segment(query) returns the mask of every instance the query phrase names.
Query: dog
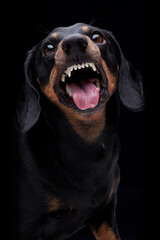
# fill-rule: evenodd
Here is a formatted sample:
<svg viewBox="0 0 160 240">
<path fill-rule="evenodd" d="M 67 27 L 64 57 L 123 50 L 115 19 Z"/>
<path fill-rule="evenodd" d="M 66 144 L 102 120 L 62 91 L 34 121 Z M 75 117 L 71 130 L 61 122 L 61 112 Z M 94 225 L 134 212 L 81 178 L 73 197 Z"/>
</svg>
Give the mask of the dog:
<svg viewBox="0 0 160 240">
<path fill-rule="evenodd" d="M 64 240 L 88 224 L 97 240 L 120 240 L 118 231 L 115 212 L 117 199 L 116 194 L 120 178 L 120 171 L 117 163 L 119 155 L 120 146 L 116 131 L 118 118 L 119 99 L 125 107 L 133 111 L 141 111 L 144 106 L 143 88 L 141 75 L 129 61 L 125 58 L 117 41 L 111 32 L 83 23 L 78 23 L 68 27 L 59 27 L 55 29 L 46 37 L 29 51 L 25 63 L 25 81 L 21 98 L 18 103 L 17 110 L 17 138 L 18 164 L 17 203 L 16 240 Z"/>
</svg>

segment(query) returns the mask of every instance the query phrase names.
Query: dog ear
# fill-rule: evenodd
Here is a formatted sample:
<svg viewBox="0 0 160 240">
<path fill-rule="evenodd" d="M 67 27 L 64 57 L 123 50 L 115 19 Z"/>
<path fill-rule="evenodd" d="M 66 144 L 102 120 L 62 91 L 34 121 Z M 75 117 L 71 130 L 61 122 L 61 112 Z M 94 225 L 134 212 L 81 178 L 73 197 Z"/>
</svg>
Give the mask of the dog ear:
<svg viewBox="0 0 160 240">
<path fill-rule="evenodd" d="M 26 132 L 32 128 L 34 126 L 38 119 L 40 114 L 40 110 L 41 110 L 39 101 L 40 97 L 38 91 L 35 87 L 34 85 L 35 71 L 34 67 L 33 60 L 35 53 L 36 47 L 33 48 L 33 49 L 29 51 L 24 65 L 25 78 L 25 82 L 23 92 L 21 97 L 23 98 L 21 99 L 20 99 L 18 103 L 17 116 L 18 124 L 21 132 Z"/>
<path fill-rule="evenodd" d="M 133 111 L 138 111 L 143 110 L 144 106 L 144 99 L 143 88 L 142 79 L 140 74 L 138 70 L 124 57 L 121 49 L 118 43 L 114 37 L 112 35 L 112 39 L 114 43 L 116 51 L 116 55 L 119 66 L 118 85 L 119 96 L 124 106 Z"/>
</svg>

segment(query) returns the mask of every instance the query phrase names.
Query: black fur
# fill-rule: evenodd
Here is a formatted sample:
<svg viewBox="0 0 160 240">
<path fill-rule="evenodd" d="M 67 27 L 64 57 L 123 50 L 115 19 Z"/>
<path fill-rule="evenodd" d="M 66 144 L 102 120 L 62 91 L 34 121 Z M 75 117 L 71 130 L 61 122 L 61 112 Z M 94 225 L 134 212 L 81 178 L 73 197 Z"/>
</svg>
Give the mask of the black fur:
<svg viewBox="0 0 160 240">
<path fill-rule="evenodd" d="M 110 71 L 114 73 L 116 68 L 116 62 L 119 65 L 118 86 L 108 102 L 106 110 L 107 121 L 102 132 L 95 142 L 88 144 L 75 133 L 65 114 L 41 92 L 36 79 L 38 75 L 42 83 L 45 84 L 50 74 L 54 61 L 52 63 L 43 60 L 41 53 L 41 46 L 45 43 L 47 38 L 31 50 L 28 54 L 25 64 L 25 78 L 24 97 L 19 102 L 17 111 L 18 129 L 16 145 L 18 154 L 19 164 L 17 191 L 17 219 L 15 231 L 16 240 L 62 240 L 66 238 L 82 227 L 88 224 L 96 231 L 102 223 L 106 222 L 111 228 L 117 238 L 119 237 L 115 218 L 116 196 L 116 192 L 119 180 L 119 169 L 117 164 L 119 152 L 119 143 L 116 133 L 116 126 L 118 118 L 118 97 L 126 107 L 134 111 L 142 110 L 143 106 L 143 94 L 141 77 L 139 73 L 124 57 L 118 43 L 110 32 L 100 29 L 92 27 L 96 31 L 102 31 L 108 42 L 106 49 L 100 47 L 102 58 L 106 61 Z M 58 28 L 63 37 L 75 33 L 80 32 L 81 27 L 87 24 L 77 24 L 68 28 Z M 49 211 L 48 206 L 48 202 L 51 197 L 58 199 L 61 204 L 57 210 L 53 211 Z M 111 197 L 110 192 L 116 180 L 117 184 Z"/>
</svg>

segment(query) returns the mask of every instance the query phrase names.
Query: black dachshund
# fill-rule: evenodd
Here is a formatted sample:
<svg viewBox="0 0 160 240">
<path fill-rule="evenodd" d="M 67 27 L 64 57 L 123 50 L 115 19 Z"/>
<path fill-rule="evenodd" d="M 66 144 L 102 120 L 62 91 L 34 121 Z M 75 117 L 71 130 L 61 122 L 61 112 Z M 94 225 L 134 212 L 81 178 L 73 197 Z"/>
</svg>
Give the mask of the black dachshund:
<svg viewBox="0 0 160 240">
<path fill-rule="evenodd" d="M 19 102 L 17 111 L 18 127 L 17 139 L 19 164 L 18 175 L 16 239 L 21 240 L 64 240 L 86 225 L 89 224 L 97 240 L 120 240 L 115 219 L 116 193 L 120 178 L 119 168 L 117 164 L 119 153 L 119 143 L 116 133 L 118 114 L 118 98 L 131 111 L 139 111 L 143 109 L 144 102 L 141 76 L 131 63 L 126 60 L 114 36 L 108 31 L 82 23 L 78 23 L 72 26 L 56 28 L 43 40 L 29 52 L 25 64 L 25 82 L 23 98 Z"/>
</svg>

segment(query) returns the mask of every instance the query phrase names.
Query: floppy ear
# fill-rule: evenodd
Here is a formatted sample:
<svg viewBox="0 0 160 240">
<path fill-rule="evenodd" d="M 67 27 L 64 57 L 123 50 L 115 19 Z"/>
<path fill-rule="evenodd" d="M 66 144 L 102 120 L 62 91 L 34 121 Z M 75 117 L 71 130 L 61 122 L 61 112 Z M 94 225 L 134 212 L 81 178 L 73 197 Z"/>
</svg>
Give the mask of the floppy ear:
<svg viewBox="0 0 160 240">
<path fill-rule="evenodd" d="M 25 83 L 23 92 L 23 96 L 18 103 L 17 116 L 17 118 L 19 126 L 21 132 L 26 132 L 32 128 L 34 126 L 38 119 L 40 114 L 40 106 L 39 101 L 40 97 L 38 92 L 34 85 L 34 73 L 35 71 L 33 65 L 33 59 L 35 52 L 35 46 L 33 49 L 29 51 L 24 65 L 25 77 Z"/>
<path fill-rule="evenodd" d="M 116 46 L 117 54 L 117 58 L 119 66 L 118 86 L 119 95 L 122 103 L 124 104 L 124 106 L 133 111 L 139 111 L 143 109 L 144 107 L 144 97 L 143 90 L 142 79 L 140 74 L 138 70 L 124 57 L 120 47 L 119 45 L 113 36 L 112 37 L 113 41 Z"/>
<path fill-rule="evenodd" d="M 118 85 L 119 95 L 121 100 L 124 105 L 124 106 L 133 111 L 139 111 L 143 109 L 144 107 L 144 99 L 143 92 L 142 79 L 140 73 L 135 68 L 132 64 L 123 57 L 119 71 Z"/>
</svg>

